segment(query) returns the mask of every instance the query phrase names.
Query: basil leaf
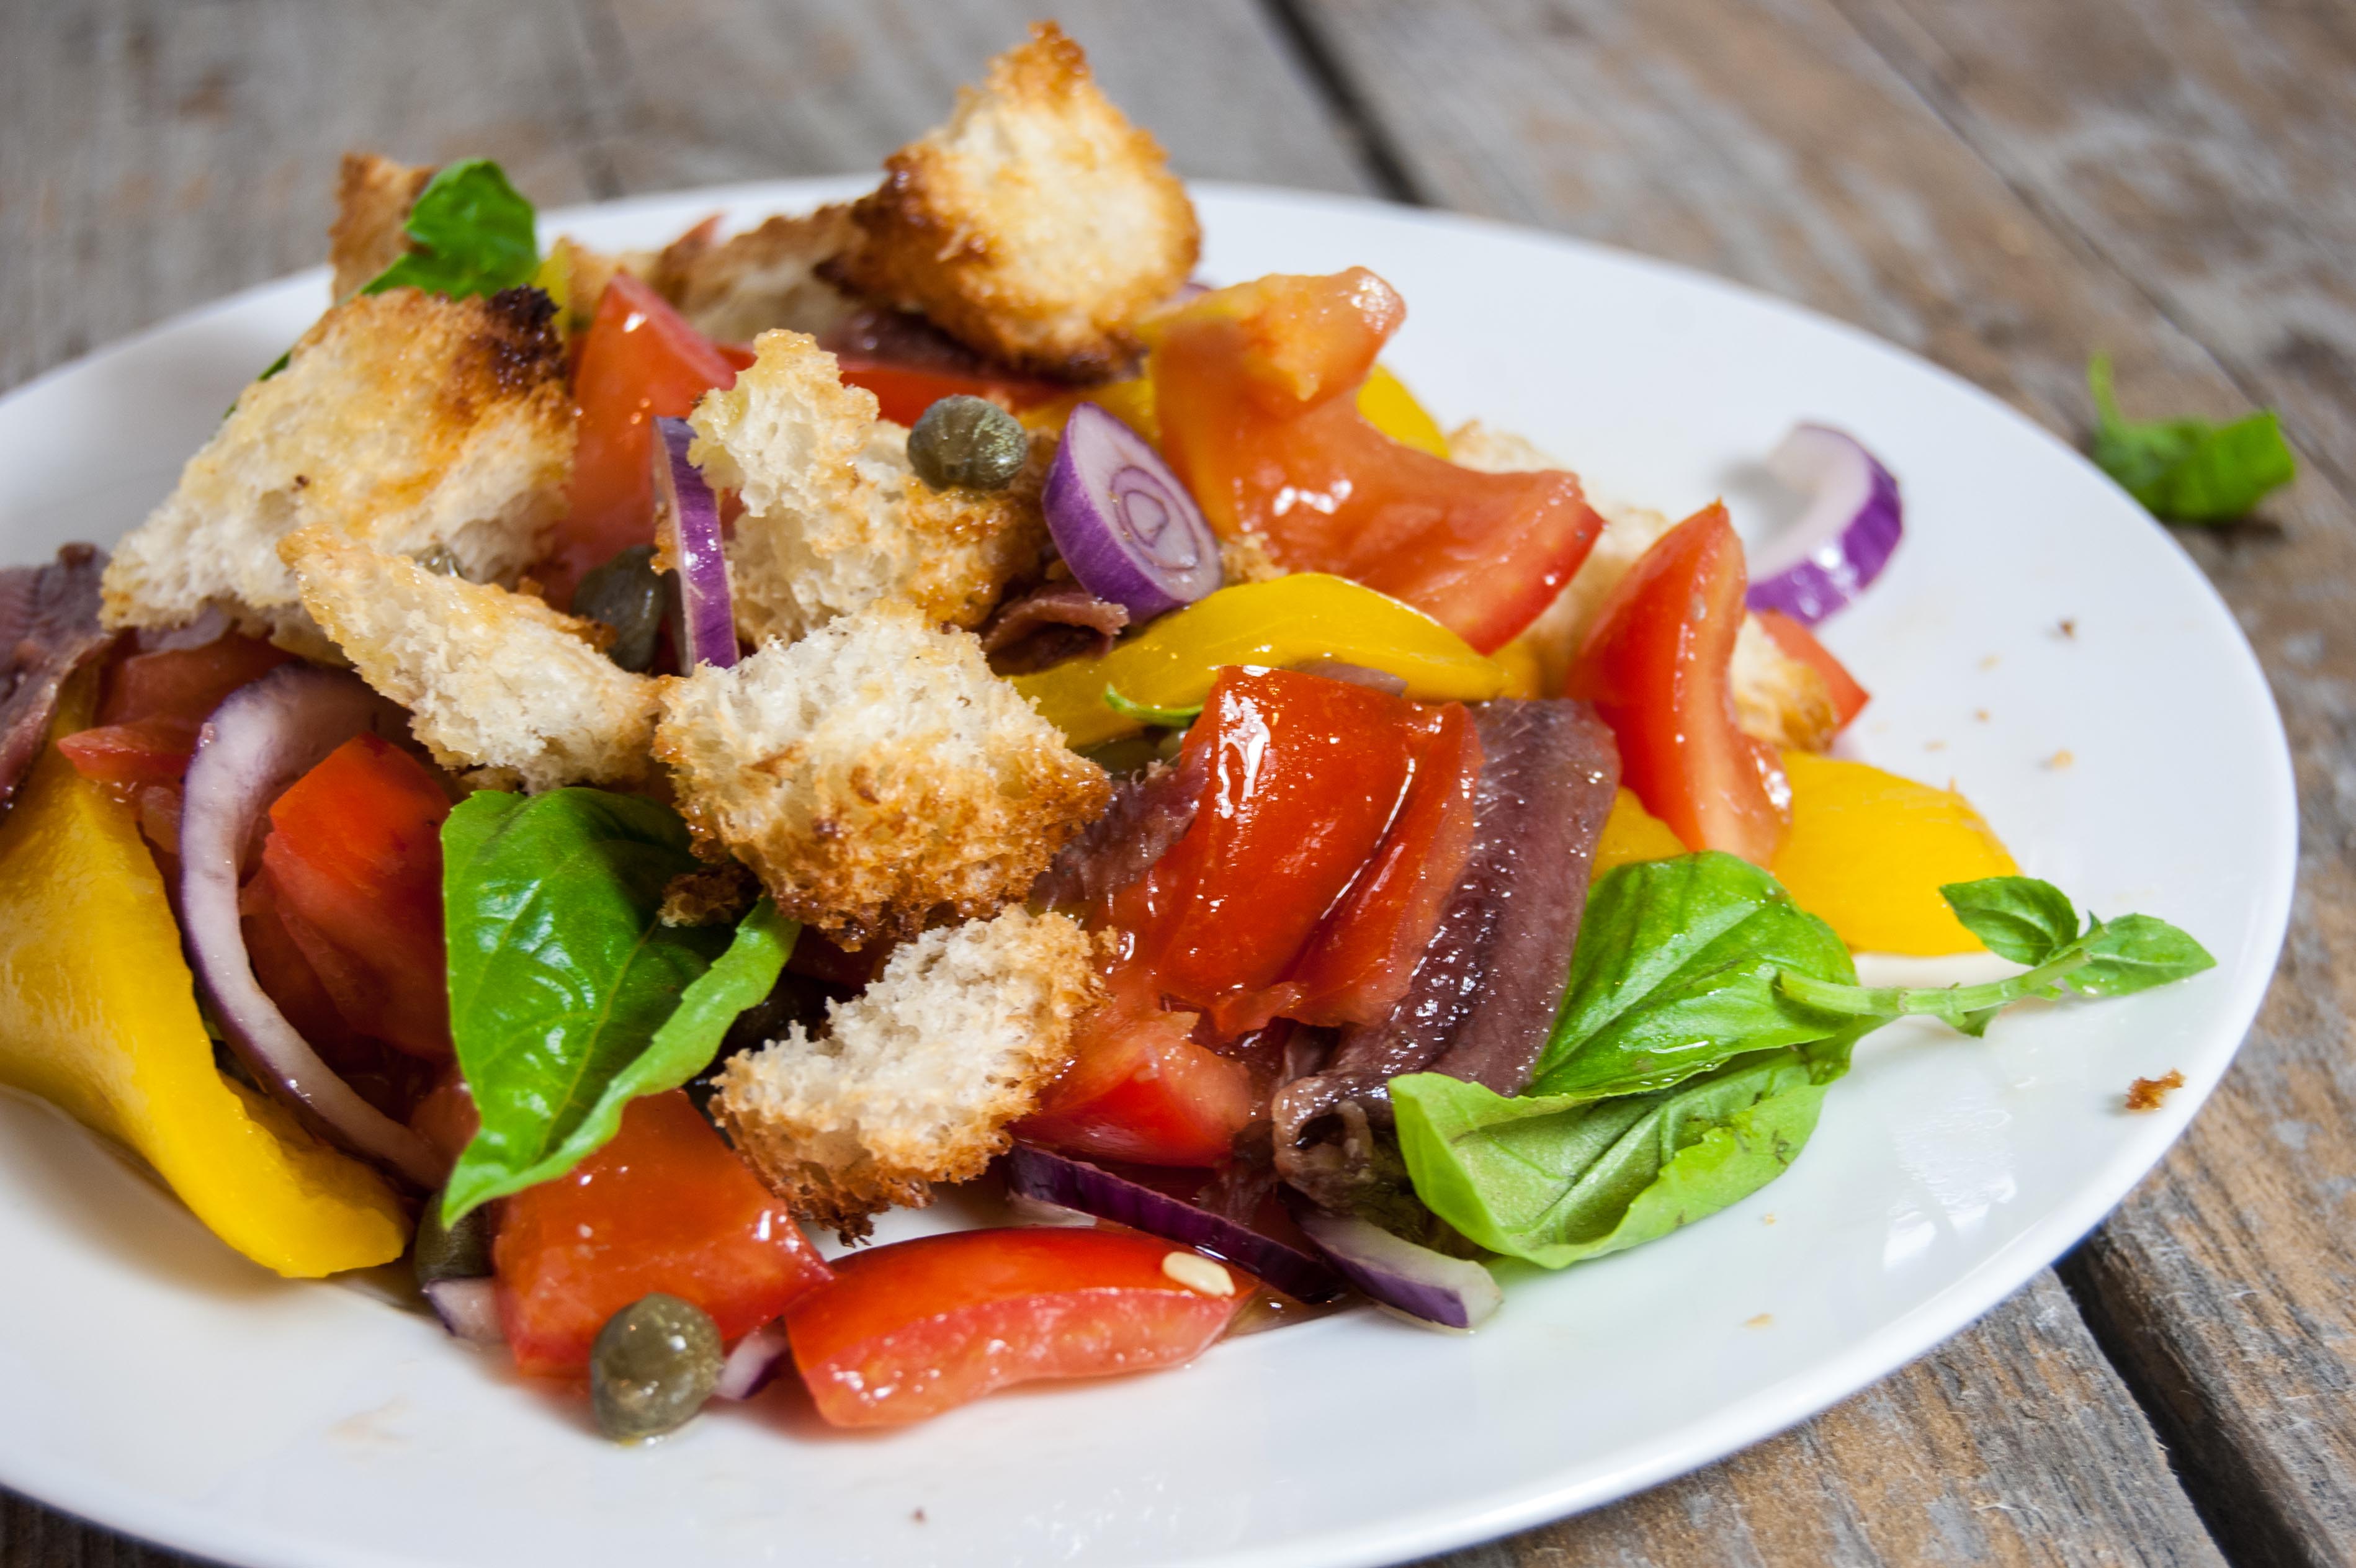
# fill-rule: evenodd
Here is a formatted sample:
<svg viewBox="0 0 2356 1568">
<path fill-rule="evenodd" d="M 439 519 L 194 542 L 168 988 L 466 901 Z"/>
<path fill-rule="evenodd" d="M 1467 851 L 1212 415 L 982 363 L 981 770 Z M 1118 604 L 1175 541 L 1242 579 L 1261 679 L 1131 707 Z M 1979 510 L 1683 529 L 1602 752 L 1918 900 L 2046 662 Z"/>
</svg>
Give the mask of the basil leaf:
<svg viewBox="0 0 2356 1568">
<path fill-rule="evenodd" d="M 1794 972 L 1852 987 L 1857 976 L 1848 951 L 1827 925 L 1800 909 L 1769 874 L 1729 854 L 1706 853 L 1620 866 L 1597 885 L 1581 926 L 1564 1004 L 1532 1076 L 1531 1095 L 1596 1097 L 1664 1088 L 1719 1066 L 1740 1053 L 1823 1040 L 1846 1027 L 1847 1018 L 1818 1011 L 1777 984 L 1779 975 Z"/>
<path fill-rule="evenodd" d="M 1553 1269 L 1635 1246 L 1723 1208 L 1764 1186 L 1789 1166 L 1813 1133 L 1826 1090 L 1847 1067 L 1847 1045 L 1868 1026 L 1854 1028 L 1835 1050 L 1782 1049 L 1749 1054 L 1673 1089 L 1598 1101 L 1574 1096 L 1503 1097 L 1479 1086 L 1430 1073 L 1398 1077 L 1389 1084 L 1401 1146 L 1418 1195 L 1444 1220 L 1484 1248 Z"/>
<path fill-rule="evenodd" d="M 2097 354 L 2088 364 L 2088 383 L 2097 408 L 2098 424 L 2091 450 L 2094 462 L 2155 515 L 2179 522 L 2222 522 L 2244 517 L 2266 494 L 2296 478 L 2296 457 L 2281 435 L 2277 414 L 2266 409 L 2222 426 L 2196 418 L 2136 423 L 2126 420 L 2117 407 L 2108 358 Z"/>
<path fill-rule="evenodd" d="M 2014 962 L 2033 966 L 2044 963 L 2080 938 L 2079 916 L 2068 897 L 2049 882 L 2024 876 L 2005 876 L 1943 886 L 1939 890 L 1962 924 L 1992 951 Z"/>
<path fill-rule="evenodd" d="M 403 230 L 413 246 L 359 291 L 369 295 L 405 285 L 454 298 L 493 294 L 532 282 L 540 263 L 532 204 L 513 189 L 498 163 L 474 158 L 447 165 L 437 171 L 418 196 L 404 220 Z"/>
<path fill-rule="evenodd" d="M 2156 918 L 2131 914 L 2108 922 L 2097 922 L 2084 942 L 2088 961 L 2067 977 L 2067 985 L 2082 995 L 2092 998 L 2125 995 L 2185 978 L 2214 967 L 2214 958 L 2191 936 Z"/>
<path fill-rule="evenodd" d="M 457 805 L 444 826 L 444 887 L 453 1039 L 482 1122 L 444 1187 L 445 1223 L 483 1202 L 558 1176 L 610 1136 L 622 1101 L 607 1091 L 637 1060 L 732 939 L 724 927 L 668 928 L 658 918 L 665 887 L 675 876 L 699 868 L 678 814 L 655 801 L 583 788 L 529 797 L 483 790 Z M 750 957 L 699 1000 L 699 1020 L 745 988 Z M 658 1082 L 691 1051 L 676 1036 L 646 1079 Z"/>
</svg>

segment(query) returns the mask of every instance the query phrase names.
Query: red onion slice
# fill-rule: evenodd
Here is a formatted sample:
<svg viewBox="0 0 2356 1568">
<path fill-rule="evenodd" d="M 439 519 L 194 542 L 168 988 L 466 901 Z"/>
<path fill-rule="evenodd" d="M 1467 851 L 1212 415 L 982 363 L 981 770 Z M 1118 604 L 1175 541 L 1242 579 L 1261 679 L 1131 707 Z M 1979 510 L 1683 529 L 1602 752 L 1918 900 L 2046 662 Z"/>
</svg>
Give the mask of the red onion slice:
<svg viewBox="0 0 2356 1568">
<path fill-rule="evenodd" d="M 1199 599 L 1222 585 L 1223 575 L 1218 542 L 1189 492 L 1149 443 L 1101 406 L 1084 401 L 1073 409 L 1044 485 L 1042 506 L 1055 543 L 1076 580 L 1098 597 L 1124 607 L 1133 626 Z"/>
<path fill-rule="evenodd" d="M 480 1346 L 502 1343 L 504 1333 L 497 1305 L 496 1281 L 490 1277 L 442 1279 L 422 1286 L 424 1296 L 445 1329 L 455 1337 Z"/>
<path fill-rule="evenodd" d="M 694 433 L 684 419 L 658 418 L 653 450 L 658 537 L 670 564 L 677 596 L 680 674 L 691 674 L 700 663 L 726 669 L 737 662 L 737 640 L 734 620 L 729 575 L 716 496 L 686 456 Z"/>
<path fill-rule="evenodd" d="M 790 1344 L 782 1320 L 775 1320 L 746 1334 L 726 1356 L 713 1391 L 716 1398 L 738 1402 L 749 1399 L 774 1380 L 790 1360 Z"/>
<path fill-rule="evenodd" d="M 1479 1262 L 1451 1257 L 1408 1240 L 1357 1217 L 1336 1215 L 1303 1203 L 1296 1209 L 1295 1219 L 1350 1283 L 1379 1304 L 1425 1325 L 1467 1332 L 1487 1319 L 1502 1305 L 1503 1294 L 1487 1267 Z"/>
<path fill-rule="evenodd" d="M 187 775 L 179 832 L 181 920 L 196 974 L 232 1047 L 262 1085 L 303 1112 L 337 1144 L 430 1189 L 440 1187 L 449 1163 L 412 1132 L 369 1104 L 326 1065 L 261 987 L 252 969 L 238 911 L 241 869 L 268 808 L 287 787 L 349 738 L 369 730 L 393 711 L 354 675 L 304 665 L 285 665 L 239 689 L 223 701 L 202 728 Z"/>
<path fill-rule="evenodd" d="M 1815 625 L 1852 601 L 1879 576 L 1902 536 L 1902 510 L 1897 480 L 1864 446 L 1844 432 L 1821 424 L 1797 424 L 1768 456 L 1764 465 L 1777 479 L 1811 498 L 1798 522 L 1758 553 L 1746 601 L 1751 609 L 1777 609 L 1805 624 Z"/>
<path fill-rule="evenodd" d="M 1024 1197 L 1094 1215 L 1201 1251 L 1231 1263 L 1288 1295 L 1310 1304 L 1331 1300 L 1341 1290 L 1342 1279 L 1322 1261 L 1296 1248 L 1087 1162 L 1020 1143 L 1006 1155 L 1005 1166 L 1010 1188 Z"/>
</svg>

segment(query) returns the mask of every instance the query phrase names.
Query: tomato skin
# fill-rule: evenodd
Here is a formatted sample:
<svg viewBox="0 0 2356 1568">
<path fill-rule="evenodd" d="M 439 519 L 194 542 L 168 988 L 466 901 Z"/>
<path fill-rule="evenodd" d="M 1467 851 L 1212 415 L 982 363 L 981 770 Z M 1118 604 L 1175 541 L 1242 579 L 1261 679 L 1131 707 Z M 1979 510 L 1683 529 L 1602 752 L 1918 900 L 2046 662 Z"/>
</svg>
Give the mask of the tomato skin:
<svg viewBox="0 0 2356 1568">
<path fill-rule="evenodd" d="M 537 570 L 550 603 L 566 607 L 582 576 L 625 548 L 653 542 L 651 421 L 658 417 L 685 417 L 704 392 L 734 384 L 738 366 L 640 279 L 618 272 L 605 289 L 583 342 L 574 375 L 577 438 L 568 518 L 561 526 L 555 547 Z"/>
<path fill-rule="evenodd" d="M 949 395 L 979 396 L 1017 412 L 1046 400 L 1061 390 L 1051 385 L 959 372 L 952 370 L 901 364 L 853 355 L 838 356 L 841 378 L 845 384 L 862 388 L 877 396 L 882 419 L 912 427 L 934 402 Z"/>
<path fill-rule="evenodd" d="M 1824 679 L 1836 710 L 1838 728 L 1846 727 L 1869 701 L 1869 693 L 1804 624 L 1779 610 L 1764 609 L 1752 612 L 1785 657 L 1810 666 Z"/>
<path fill-rule="evenodd" d="M 99 725 L 112 725 L 164 717 L 200 725 L 228 694 L 288 660 L 294 656 L 259 639 L 229 633 L 199 647 L 132 655 L 111 671 L 105 695 L 96 716 Z"/>
<path fill-rule="evenodd" d="M 1690 848 L 1724 850 L 1763 865 L 1772 858 L 1790 822 L 1789 787 L 1773 750 L 1740 731 L 1729 671 L 1743 614 L 1746 576 L 1742 550 L 1721 502 L 1713 502 L 1657 540 L 1606 597 L 1566 677 L 1565 694 L 1590 702 L 1619 741 L 1624 783 Z"/>
<path fill-rule="evenodd" d="M 1213 1051 L 1189 1038 L 1196 1015 L 1162 1009 L 1154 976 L 1133 961 L 1118 967 L 1108 980 L 1108 998 L 1082 1016 L 1076 1028 L 1073 1062 L 1045 1091 L 1037 1111 L 1012 1129 L 1023 1140 L 1077 1155 L 1162 1166 L 1209 1168 L 1232 1157 L 1234 1136 L 1266 1111 L 1247 1065 Z"/>
<path fill-rule="evenodd" d="M 922 1420 L 1018 1382 L 1151 1369 L 1190 1361 L 1218 1337 L 1244 1298 L 1244 1286 L 1224 1298 L 1193 1290 L 1162 1271 L 1170 1254 L 1201 1257 L 1156 1239 L 1110 1230 L 1036 1228 L 975 1230 L 922 1238 L 862 1251 L 840 1262 L 834 1283 L 800 1299 L 785 1317 L 793 1355 L 822 1417 L 846 1427 L 893 1425 Z"/>
<path fill-rule="evenodd" d="M 1163 451 L 1222 537 L 1258 533 L 1283 565 L 1344 575 L 1427 611 L 1485 654 L 1507 643 L 1540 614 L 1584 559 L 1602 526 L 1573 476 L 1560 472 L 1480 474 L 1393 440 L 1365 421 L 1354 395 L 1405 314 L 1396 291 L 1365 268 L 1323 277 L 1272 276 L 1205 295 L 1173 317 L 1152 354 L 1151 373 Z"/>
<path fill-rule="evenodd" d="M 613 1313 L 657 1290 L 689 1300 L 712 1316 L 724 1340 L 733 1340 L 769 1321 L 833 1276 L 783 1204 L 766 1191 L 680 1090 L 632 1101 L 613 1140 L 566 1175 L 505 1199 L 493 1248 L 500 1316 L 519 1370 L 535 1375 L 566 1375 L 585 1369 L 595 1335 Z"/>
<path fill-rule="evenodd" d="M 413 1055 L 439 1060 L 451 1056 L 441 885 L 440 827 L 452 807 L 425 765 L 377 736 L 364 734 L 346 742 L 284 791 L 273 804 L 262 859 L 286 929 L 351 1027 Z"/>
<path fill-rule="evenodd" d="M 82 730 L 59 738 L 58 749 L 83 778 L 115 788 L 118 797 L 125 797 L 145 785 L 178 786 L 195 749 L 199 723 L 172 717 L 150 717 Z"/>
</svg>

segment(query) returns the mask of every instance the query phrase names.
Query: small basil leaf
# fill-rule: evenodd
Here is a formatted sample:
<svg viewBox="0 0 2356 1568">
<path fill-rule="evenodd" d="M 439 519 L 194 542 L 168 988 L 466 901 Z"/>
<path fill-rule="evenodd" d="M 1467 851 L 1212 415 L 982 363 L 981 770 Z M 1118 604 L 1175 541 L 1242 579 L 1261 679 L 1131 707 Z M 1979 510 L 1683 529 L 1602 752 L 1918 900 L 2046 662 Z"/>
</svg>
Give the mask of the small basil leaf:
<svg viewBox="0 0 2356 1568">
<path fill-rule="evenodd" d="M 2214 958 L 2192 937 L 2165 921 L 2145 915 L 2128 915 L 2096 926 L 2084 941 L 2089 961 L 2066 977 L 2065 984 L 2085 997 L 2110 997 L 2128 994 L 2182 979 L 2214 967 Z"/>
<path fill-rule="evenodd" d="M 725 927 L 669 928 L 658 918 L 667 884 L 697 867 L 683 823 L 668 807 L 639 798 L 571 788 L 530 798 L 484 790 L 459 803 L 444 826 L 444 888 L 454 1045 L 482 1122 L 444 1187 L 444 1220 L 451 1223 L 477 1204 L 558 1176 L 610 1135 L 620 1101 L 608 1101 L 607 1090 L 641 1055 L 732 939 Z M 650 1080 L 661 1079 L 687 1052 L 676 1041 Z M 730 975 L 728 995 L 744 989 L 743 973 Z"/>
<path fill-rule="evenodd" d="M 2035 878 L 2019 875 L 1996 877 L 1944 886 L 1939 890 L 1962 924 L 1993 952 L 2014 962 L 2035 967 L 2047 961 L 2079 937 L 2082 929 L 2078 915 L 2069 897 L 2052 884 Z"/>
<path fill-rule="evenodd" d="M 2296 457 L 2281 435 L 2277 415 L 2267 409 L 2222 426 L 2199 419 L 2139 422 L 2125 420 L 2115 402 L 2110 361 L 2098 354 L 2088 364 L 2088 382 L 2097 407 L 2098 424 L 2091 452 L 2098 465 L 2157 517 L 2185 522 L 2226 522 L 2245 515 L 2264 496 L 2296 478 Z"/>
<path fill-rule="evenodd" d="M 1813 1133 L 1826 1086 L 1846 1069 L 1847 1050 L 1814 1061 L 1802 1048 L 1750 1054 L 1667 1090 L 1595 1101 L 1576 1096 L 1505 1098 L 1475 1085 L 1429 1073 L 1394 1079 L 1390 1086 L 1402 1150 L 1418 1194 L 1443 1219 L 1488 1250 L 1554 1269 L 1641 1244 L 1730 1205 L 1783 1174 Z"/>
<path fill-rule="evenodd" d="M 438 170 L 418 196 L 402 225 L 413 246 L 359 290 L 371 295 L 404 285 L 455 298 L 493 294 L 532 282 L 540 263 L 532 204 L 514 190 L 498 164 L 482 158 L 452 163 Z"/>
<path fill-rule="evenodd" d="M 1846 1027 L 1847 1020 L 1809 1006 L 1777 985 L 1778 974 L 1796 973 L 1852 986 L 1857 976 L 1848 951 L 1826 924 L 1799 909 L 1769 874 L 1730 854 L 1706 853 L 1617 867 L 1596 886 L 1581 926 L 1565 1002 L 1532 1078 L 1531 1094 L 1598 1096 L 1663 1088 L 1718 1066 L 1740 1053 L 1821 1040 Z"/>
</svg>

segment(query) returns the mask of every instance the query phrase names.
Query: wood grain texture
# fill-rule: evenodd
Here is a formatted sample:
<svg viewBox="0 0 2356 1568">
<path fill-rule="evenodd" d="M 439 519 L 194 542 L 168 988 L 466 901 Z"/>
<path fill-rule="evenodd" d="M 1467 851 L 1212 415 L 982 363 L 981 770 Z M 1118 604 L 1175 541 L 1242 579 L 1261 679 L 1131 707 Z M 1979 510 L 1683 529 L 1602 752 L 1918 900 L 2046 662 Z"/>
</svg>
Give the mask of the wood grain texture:
<svg viewBox="0 0 2356 1568">
<path fill-rule="evenodd" d="M 1430 1568 L 1562 1568 L 1600 1563 L 1624 1568 L 1699 1568 L 1762 1564 L 1872 1564 L 2222 1563 L 2188 1499 L 2169 1480 L 2167 1460 L 2096 1348 L 2068 1294 L 2049 1270 L 1965 1335 L 1868 1391 L 1785 1435 L 1655 1490 L 1518 1538 L 1432 1560 Z"/>
<path fill-rule="evenodd" d="M 1404 150 L 1410 179 L 1426 196 L 1687 260 L 1849 317 L 1957 369 L 2068 436 L 2089 423 L 2081 375 L 2091 350 L 2112 350 L 2131 401 L 2147 412 L 2236 413 L 2254 398 L 2280 402 L 2308 468 L 2254 526 L 2179 535 L 2236 611 L 2268 671 L 2292 741 L 2302 801 L 2301 886 L 2284 966 L 2240 1062 L 2183 1144 L 2069 1269 L 2236 1551 L 2265 1562 L 2346 1563 L 2356 1549 L 2356 1337 L 2351 1197 L 2356 1194 L 2356 513 L 2340 477 L 2356 468 L 2341 404 L 2356 389 L 2333 366 L 2348 290 L 2345 167 L 2348 17 L 2343 8 L 2009 0 L 1938 5 L 1904 0 L 1650 0 L 1643 5 L 1500 0 L 1434 13 L 1386 0 L 1319 0 L 1312 14 Z"/>
</svg>

